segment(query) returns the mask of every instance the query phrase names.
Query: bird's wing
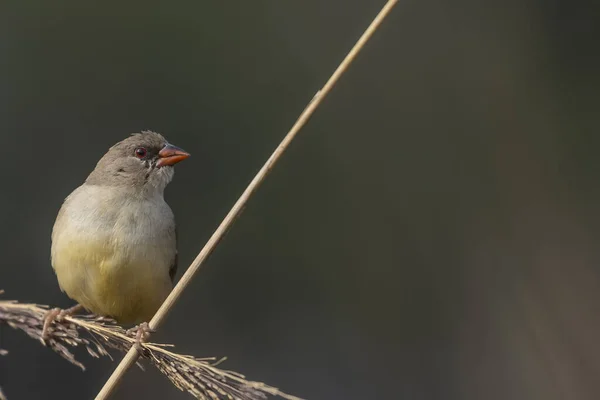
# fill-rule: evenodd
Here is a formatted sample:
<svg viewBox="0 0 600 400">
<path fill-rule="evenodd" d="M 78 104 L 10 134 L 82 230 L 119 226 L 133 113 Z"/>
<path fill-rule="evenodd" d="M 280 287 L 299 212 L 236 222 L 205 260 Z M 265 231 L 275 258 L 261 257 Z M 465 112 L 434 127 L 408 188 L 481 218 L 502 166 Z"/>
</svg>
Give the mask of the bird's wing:
<svg viewBox="0 0 600 400">
<path fill-rule="evenodd" d="M 178 241 L 177 237 L 178 237 L 177 231 L 177 227 L 175 225 L 175 254 L 169 270 L 169 273 L 172 283 L 174 283 L 175 276 L 177 271 L 178 263 L 178 254 L 177 245 Z"/>
</svg>

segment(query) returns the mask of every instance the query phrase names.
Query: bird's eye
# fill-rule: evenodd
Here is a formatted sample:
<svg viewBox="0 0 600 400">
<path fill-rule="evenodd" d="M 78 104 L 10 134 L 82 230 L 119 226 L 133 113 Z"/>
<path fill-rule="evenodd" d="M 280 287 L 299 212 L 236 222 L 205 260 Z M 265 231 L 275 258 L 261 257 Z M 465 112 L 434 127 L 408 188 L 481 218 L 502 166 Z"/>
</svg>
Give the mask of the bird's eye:
<svg viewBox="0 0 600 400">
<path fill-rule="evenodd" d="M 140 158 L 141 159 L 145 157 L 147 153 L 147 151 L 145 148 L 141 147 L 135 149 L 135 153 L 136 157 Z"/>
</svg>

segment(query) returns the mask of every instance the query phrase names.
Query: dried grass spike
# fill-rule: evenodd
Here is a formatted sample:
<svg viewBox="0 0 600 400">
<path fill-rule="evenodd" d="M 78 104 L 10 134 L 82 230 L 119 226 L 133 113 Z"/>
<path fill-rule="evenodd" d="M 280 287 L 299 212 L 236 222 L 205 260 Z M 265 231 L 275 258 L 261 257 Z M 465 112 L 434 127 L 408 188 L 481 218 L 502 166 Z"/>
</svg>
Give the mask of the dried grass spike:
<svg viewBox="0 0 600 400">
<path fill-rule="evenodd" d="M 284 393 L 263 383 L 247 381 L 242 374 L 217 368 L 225 359 L 207 358 L 198 358 L 188 355 L 182 355 L 166 350 L 173 345 L 153 343 L 142 343 L 143 357 L 160 370 L 179 390 L 188 392 L 199 400 L 264 400 L 269 395 L 278 396 L 287 400 L 301 400 L 298 398 Z M 112 359 L 108 349 L 126 352 L 134 345 L 135 339 L 127 334 L 126 330 L 109 318 L 89 316 L 66 316 L 62 321 L 54 321 L 46 345 L 72 364 L 84 370 L 85 366 L 77 360 L 70 349 L 83 346 L 92 357 L 97 358 L 104 356 Z M 44 317 L 49 307 L 32 304 L 22 304 L 15 301 L 0 301 L 0 323 L 6 323 L 11 327 L 24 332 L 33 339 L 42 343 L 41 338 Z M 0 391 L 0 400 L 5 400 Z M 5 355 L 6 351 L 0 351 L 0 355 Z"/>
</svg>

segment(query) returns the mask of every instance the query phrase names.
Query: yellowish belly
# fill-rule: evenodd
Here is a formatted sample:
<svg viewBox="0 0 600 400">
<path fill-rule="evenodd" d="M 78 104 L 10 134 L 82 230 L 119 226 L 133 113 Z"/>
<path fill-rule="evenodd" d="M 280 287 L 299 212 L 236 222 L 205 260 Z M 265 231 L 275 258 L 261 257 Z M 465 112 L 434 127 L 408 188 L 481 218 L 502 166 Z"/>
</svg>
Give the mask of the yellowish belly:
<svg viewBox="0 0 600 400">
<path fill-rule="evenodd" d="M 120 246 L 109 241 L 69 240 L 70 241 L 58 240 L 53 246 L 53 264 L 60 285 L 67 295 L 95 314 L 113 317 L 120 323 L 129 324 L 149 321 L 171 290 L 172 285 L 168 272 L 168 263 L 158 255 L 146 252 L 137 252 L 135 247 Z"/>
</svg>

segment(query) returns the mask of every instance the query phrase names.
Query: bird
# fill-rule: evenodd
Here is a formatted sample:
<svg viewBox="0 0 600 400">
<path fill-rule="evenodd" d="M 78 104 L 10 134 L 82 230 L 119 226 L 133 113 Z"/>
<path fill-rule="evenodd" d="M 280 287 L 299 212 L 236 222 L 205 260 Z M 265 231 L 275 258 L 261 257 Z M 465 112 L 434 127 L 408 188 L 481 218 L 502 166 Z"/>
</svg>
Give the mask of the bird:
<svg viewBox="0 0 600 400">
<path fill-rule="evenodd" d="M 65 199 L 56 217 L 51 236 L 51 262 L 61 290 L 78 304 L 68 309 L 51 308 L 45 316 L 42 339 L 47 339 L 53 322 L 83 309 L 100 316 L 110 317 L 121 324 L 138 324 L 134 331 L 137 345 L 149 331 L 148 322 L 172 290 L 178 261 L 176 224 L 174 214 L 164 198 L 164 190 L 174 177 L 174 165 L 191 156 L 186 151 L 169 143 L 162 134 L 151 131 L 140 131 L 111 146 L 84 182 Z"/>
</svg>

